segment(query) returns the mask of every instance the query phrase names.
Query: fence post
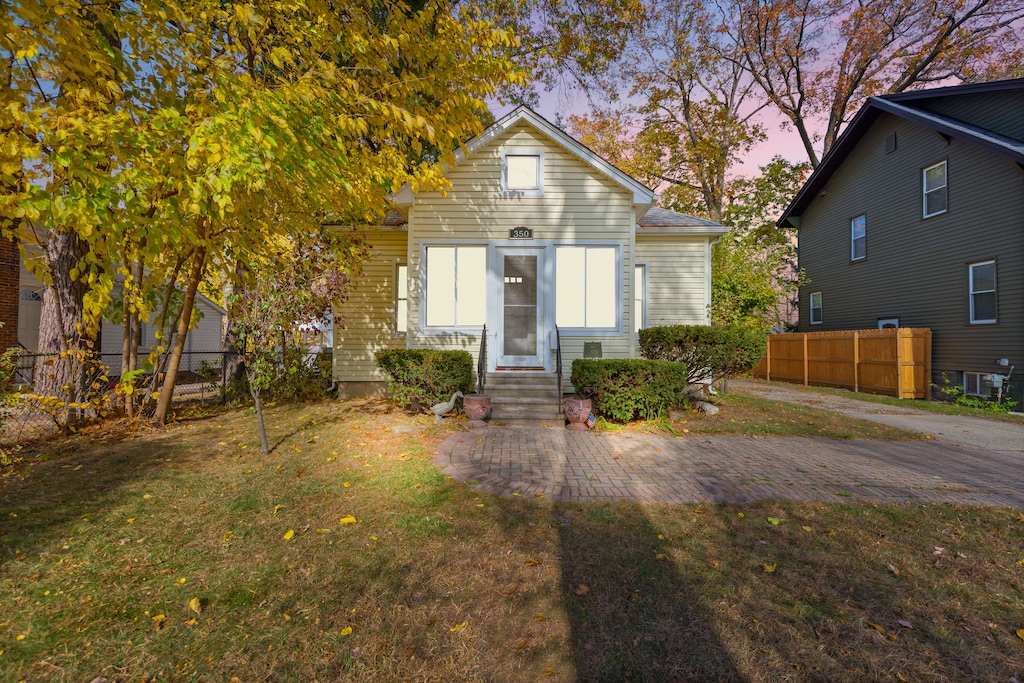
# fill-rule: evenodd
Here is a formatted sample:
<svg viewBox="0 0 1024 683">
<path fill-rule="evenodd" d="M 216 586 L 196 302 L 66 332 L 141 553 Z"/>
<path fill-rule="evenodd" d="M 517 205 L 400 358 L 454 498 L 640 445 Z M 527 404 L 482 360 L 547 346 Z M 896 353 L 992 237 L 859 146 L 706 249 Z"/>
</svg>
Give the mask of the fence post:
<svg viewBox="0 0 1024 683">
<path fill-rule="evenodd" d="M 221 372 L 222 376 L 221 387 L 221 403 L 222 405 L 226 404 L 227 394 L 226 396 L 227 376 L 226 372 L 227 364 L 227 357 L 230 352 L 225 350 L 226 351 L 222 351 L 222 357 Z"/>
<path fill-rule="evenodd" d="M 854 346 L 853 353 L 854 387 L 854 391 L 859 392 L 859 331 L 853 331 L 853 342 Z"/>
<path fill-rule="evenodd" d="M 896 348 L 897 388 L 897 398 L 904 399 L 904 386 L 903 369 L 905 357 L 903 346 L 903 335 L 905 328 L 896 328 L 894 337 Z"/>
<path fill-rule="evenodd" d="M 809 370 L 808 347 L 808 333 L 803 333 L 803 354 L 802 352 L 803 360 L 804 387 L 809 385 Z"/>
<path fill-rule="evenodd" d="M 766 342 L 767 346 L 766 357 L 766 380 L 771 382 L 771 351 L 772 335 L 768 334 Z"/>
</svg>

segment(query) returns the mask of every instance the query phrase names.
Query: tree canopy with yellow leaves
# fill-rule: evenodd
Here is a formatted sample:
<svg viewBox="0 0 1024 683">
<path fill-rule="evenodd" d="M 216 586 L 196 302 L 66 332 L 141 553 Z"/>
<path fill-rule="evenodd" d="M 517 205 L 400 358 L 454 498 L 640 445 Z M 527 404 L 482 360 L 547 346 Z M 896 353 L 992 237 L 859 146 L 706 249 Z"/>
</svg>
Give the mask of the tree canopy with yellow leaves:
<svg viewBox="0 0 1024 683">
<path fill-rule="evenodd" d="M 0 205 L 3 235 L 18 237 L 28 248 L 28 262 L 48 286 L 43 315 L 56 321 L 50 350 L 71 356 L 59 385 L 75 375 L 72 352 L 87 348 L 117 282 L 123 282 L 126 319 L 159 315 L 176 333 L 156 416 L 165 419 L 198 285 L 211 268 L 269 258 L 289 242 L 317 232 L 323 222 L 354 223 L 381 216 L 391 192 L 406 183 L 417 189 L 445 187 L 441 163 L 465 140 L 481 131 L 488 112 L 484 99 L 521 77 L 509 57 L 515 36 L 480 18 L 472 5 L 456 6 L 443 0 L 412 5 L 395 1 L 256 0 L 234 3 L 209 0 L 125 3 L 111 0 L 14 0 L 8 6 L 0 36 L 4 83 L 0 128 L 0 179 L 5 190 Z M 153 312 L 144 294 L 156 283 L 180 284 L 185 295 L 174 326 L 167 309 Z"/>
</svg>

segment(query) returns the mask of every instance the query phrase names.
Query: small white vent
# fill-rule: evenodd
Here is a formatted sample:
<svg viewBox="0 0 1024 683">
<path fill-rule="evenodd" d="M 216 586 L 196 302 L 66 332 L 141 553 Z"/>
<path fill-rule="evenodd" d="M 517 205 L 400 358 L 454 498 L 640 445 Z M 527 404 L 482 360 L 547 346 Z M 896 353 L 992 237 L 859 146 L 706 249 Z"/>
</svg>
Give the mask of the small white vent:
<svg viewBox="0 0 1024 683">
<path fill-rule="evenodd" d="M 887 154 L 895 151 L 897 147 L 897 138 L 895 132 L 886 137 L 885 144 L 885 150 Z"/>
</svg>

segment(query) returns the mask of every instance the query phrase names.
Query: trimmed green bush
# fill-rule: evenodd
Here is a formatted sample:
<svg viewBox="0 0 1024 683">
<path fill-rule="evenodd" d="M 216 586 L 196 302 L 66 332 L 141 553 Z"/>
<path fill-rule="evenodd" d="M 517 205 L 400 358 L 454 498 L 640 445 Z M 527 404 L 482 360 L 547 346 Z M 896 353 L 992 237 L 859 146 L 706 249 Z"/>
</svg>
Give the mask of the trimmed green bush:
<svg viewBox="0 0 1024 683">
<path fill-rule="evenodd" d="M 402 405 L 411 405 L 414 399 L 426 407 L 449 400 L 455 391 L 469 392 L 474 385 L 472 357 L 469 352 L 460 350 L 447 350 L 399 349 L 376 351 L 375 356 L 377 364 L 388 376 L 387 386 L 393 397 Z"/>
<path fill-rule="evenodd" d="M 766 350 L 767 339 L 763 332 L 741 325 L 677 325 L 671 326 L 653 327 L 641 330 L 639 336 L 641 353 L 645 358 L 683 363 L 688 370 L 689 383 L 715 381 L 750 371 L 762 358 Z"/>
<path fill-rule="evenodd" d="M 687 368 L 681 364 L 658 360 L 576 359 L 572 365 L 571 381 L 578 394 L 591 399 L 595 413 L 624 422 L 637 419 L 655 419 L 666 414 L 668 409 L 680 403 L 684 398 L 687 381 Z"/>
</svg>

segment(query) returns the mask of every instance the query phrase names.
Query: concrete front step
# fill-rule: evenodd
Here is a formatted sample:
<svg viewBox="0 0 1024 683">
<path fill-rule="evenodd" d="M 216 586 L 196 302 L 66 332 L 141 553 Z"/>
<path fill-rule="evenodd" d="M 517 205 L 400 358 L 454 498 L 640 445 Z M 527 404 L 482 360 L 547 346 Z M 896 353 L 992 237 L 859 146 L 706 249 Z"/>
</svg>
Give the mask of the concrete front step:
<svg viewBox="0 0 1024 683">
<path fill-rule="evenodd" d="M 558 390 L 557 375 L 553 373 L 529 372 L 496 372 L 485 375 L 484 394 L 491 397 L 491 422 L 522 421 L 537 421 L 550 424 L 564 424 L 564 419 L 561 413 L 561 397 Z"/>
</svg>

